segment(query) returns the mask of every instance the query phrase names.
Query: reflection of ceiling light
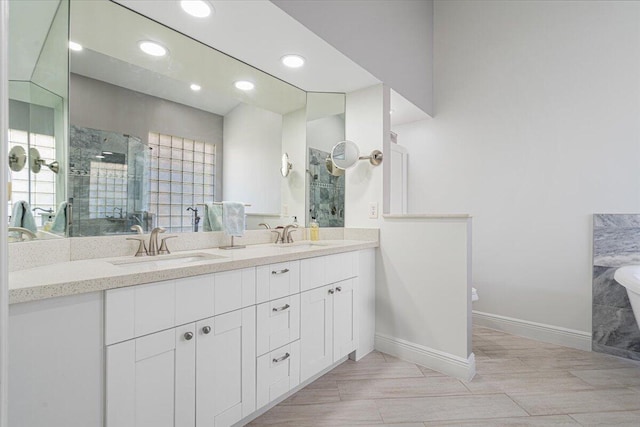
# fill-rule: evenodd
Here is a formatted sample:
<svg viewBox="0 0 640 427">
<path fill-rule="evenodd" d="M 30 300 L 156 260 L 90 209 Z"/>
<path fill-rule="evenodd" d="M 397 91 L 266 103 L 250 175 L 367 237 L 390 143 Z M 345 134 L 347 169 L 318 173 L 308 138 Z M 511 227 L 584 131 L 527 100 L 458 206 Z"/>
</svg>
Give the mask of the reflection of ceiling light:
<svg viewBox="0 0 640 427">
<path fill-rule="evenodd" d="M 201 90 L 201 86 L 197 84 L 194 83 L 190 85 L 190 89 L 194 91 L 199 91 Z"/>
<path fill-rule="evenodd" d="M 183 0 L 180 2 L 183 10 L 189 14 L 195 17 L 202 18 L 209 16 L 211 13 L 212 8 L 207 2 L 200 0 Z"/>
<path fill-rule="evenodd" d="M 152 56 L 160 57 L 166 55 L 167 49 L 161 45 L 157 43 L 149 41 L 143 41 L 139 43 L 140 49 L 144 52 Z"/>
<path fill-rule="evenodd" d="M 103 155 L 96 155 L 95 157 L 99 159 L 103 159 L 106 157 Z"/>
<path fill-rule="evenodd" d="M 102 155 L 111 155 L 114 153 L 109 151 L 108 151 L 104 151 L 103 150 Z"/>
<path fill-rule="evenodd" d="M 305 62 L 305 59 L 301 56 L 293 54 L 289 54 L 291 55 L 286 55 L 281 58 L 281 62 L 286 66 L 292 68 L 298 68 L 303 66 Z"/>
<path fill-rule="evenodd" d="M 246 81 L 236 81 L 234 84 L 234 86 L 238 89 L 245 91 L 247 91 L 252 90 L 255 86 L 252 82 Z"/>
<path fill-rule="evenodd" d="M 389 112 L 389 114 L 393 114 L 394 112 L 394 111 L 392 108 Z"/>
<path fill-rule="evenodd" d="M 69 41 L 69 48 L 74 51 L 82 51 L 83 49 L 82 45 L 79 44 L 79 43 L 71 41 Z"/>
</svg>

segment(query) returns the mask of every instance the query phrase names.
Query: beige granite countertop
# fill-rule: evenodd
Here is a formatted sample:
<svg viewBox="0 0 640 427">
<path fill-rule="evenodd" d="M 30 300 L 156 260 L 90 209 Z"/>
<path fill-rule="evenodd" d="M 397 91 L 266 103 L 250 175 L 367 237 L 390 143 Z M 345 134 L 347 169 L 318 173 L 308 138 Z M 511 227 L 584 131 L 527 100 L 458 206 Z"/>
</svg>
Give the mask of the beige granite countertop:
<svg viewBox="0 0 640 427">
<path fill-rule="evenodd" d="M 137 260 L 133 257 L 101 258 L 64 262 L 11 272 L 9 274 L 9 296 L 11 304 L 117 288 L 231 270 L 351 251 L 375 247 L 379 245 L 378 241 L 348 240 L 322 240 L 309 247 L 308 241 L 303 241 L 293 246 L 277 246 L 273 244 L 264 244 L 248 245 L 245 249 L 225 250 L 215 248 L 173 252 L 172 255 L 201 254 L 217 255 L 221 258 L 196 261 L 181 265 L 159 267 L 147 262 L 137 265 L 129 264 L 125 266 L 112 264 L 112 261 Z M 145 261 L 151 257 L 138 258 Z"/>
</svg>

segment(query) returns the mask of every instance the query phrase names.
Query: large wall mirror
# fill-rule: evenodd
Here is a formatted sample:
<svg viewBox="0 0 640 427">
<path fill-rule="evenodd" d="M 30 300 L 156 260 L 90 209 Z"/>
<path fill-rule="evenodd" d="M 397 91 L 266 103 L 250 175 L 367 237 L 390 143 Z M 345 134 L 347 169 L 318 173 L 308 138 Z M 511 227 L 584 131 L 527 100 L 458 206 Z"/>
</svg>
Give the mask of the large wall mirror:
<svg viewBox="0 0 640 427">
<path fill-rule="evenodd" d="M 111 1 L 81 1 L 45 2 L 11 0 L 11 4 L 27 3 L 31 11 L 64 3 L 70 22 L 62 24 L 65 49 L 57 58 L 69 58 L 69 70 L 61 64 L 57 70 L 69 85 L 61 94 L 60 111 L 64 112 L 68 101 L 68 119 L 62 114 L 63 135 L 55 158 L 44 157 L 47 164 L 56 159 L 60 164 L 53 201 L 43 208 L 54 212 L 36 218 L 39 232 L 47 228 L 53 235 L 82 236 L 129 234 L 132 226 L 139 225 L 146 231 L 155 226 L 165 227 L 171 232 L 209 231 L 203 221 L 205 205 L 224 200 L 240 201 L 247 205 L 247 229 L 255 229 L 263 222 L 273 227 L 298 221 L 302 225 L 314 215 L 322 226 L 342 226 L 344 222 L 344 177 L 337 179 L 325 177 L 324 156 L 337 141 L 344 139 L 344 94 L 310 94 Z M 71 206 L 61 232 L 55 215 L 65 200 Z M 280 171 L 283 153 L 288 153 L 292 166 L 289 176 L 283 177 Z M 22 50 L 13 50 L 11 58 L 23 56 Z M 32 205 L 39 203 L 38 199 L 29 199 Z"/>
<path fill-rule="evenodd" d="M 68 0 L 53 1 L 11 1 L 9 5 L 9 121 L 8 150 L 10 154 L 8 211 L 11 230 L 21 229 L 26 231 L 10 231 L 9 241 L 22 241 L 26 234 L 34 238 L 57 238 L 64 234 L 64 229 L 58 234 L 46 231 L 44 226 L 58 207 L 66 198 L 65 170 L 67 147 L 68 53 L 67 42 L 69 5 Z"/>
</svg>

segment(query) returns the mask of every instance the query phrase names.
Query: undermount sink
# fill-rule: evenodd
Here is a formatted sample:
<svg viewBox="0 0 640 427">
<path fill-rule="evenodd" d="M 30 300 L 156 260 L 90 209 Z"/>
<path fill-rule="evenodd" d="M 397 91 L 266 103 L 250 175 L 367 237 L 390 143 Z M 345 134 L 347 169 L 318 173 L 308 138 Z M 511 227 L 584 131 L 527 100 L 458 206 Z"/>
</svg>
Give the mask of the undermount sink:
<svg viewBox="0 0 640 427">
<path fill-rule="evenodd" d="M 122 268 L 128 268 L 144 266 L 153 267 L 172 267 L 185 265 L 191 263 L 226 258 L 219 255 L 204 253 L 194 253 L 192 254 L 162 255 L 154 256 L 129 258 L 129 259 L 113 261 L 109 261 L 110 264 Z"/>
<path fill-rule="evenodd" d="M 297 241 L 299 242 L 287 243 L 281 243 L 273 244 L 273 246 L 280 248 L 288 248 L 303 249 L 307 249 L 319 247 L 326 247 L 331 245 L 327 242 L 317 241 Z"/>
</svg>

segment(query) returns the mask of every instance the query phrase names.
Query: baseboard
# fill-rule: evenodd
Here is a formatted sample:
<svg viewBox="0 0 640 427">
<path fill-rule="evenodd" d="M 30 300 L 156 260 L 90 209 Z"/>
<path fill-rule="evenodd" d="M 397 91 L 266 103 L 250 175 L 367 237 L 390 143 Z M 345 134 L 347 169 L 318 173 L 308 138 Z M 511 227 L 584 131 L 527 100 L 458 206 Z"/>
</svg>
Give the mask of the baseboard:
<svg viewBox="0 0 640 427">
<path fill-rule="evenodd" d="M 467 359 L 463 358 L 398 338 L 385 335 L 378 332 L 375 336 L 375 349 L 384 353 L 418 364 L 464 381 L 470 381 L 475 375 L 476 370 L 475 361 L 475 355 L 472 353 Z"/>
<path fill-rule="evenodd" d="M 473 320 L 474 324 L 532 339 L 587 351 L 591 351 L 592 343 L 592 337 L 590 333 L 565 328 L 556 326 L 512 318 L 473 310 Z"/>
</svg>

